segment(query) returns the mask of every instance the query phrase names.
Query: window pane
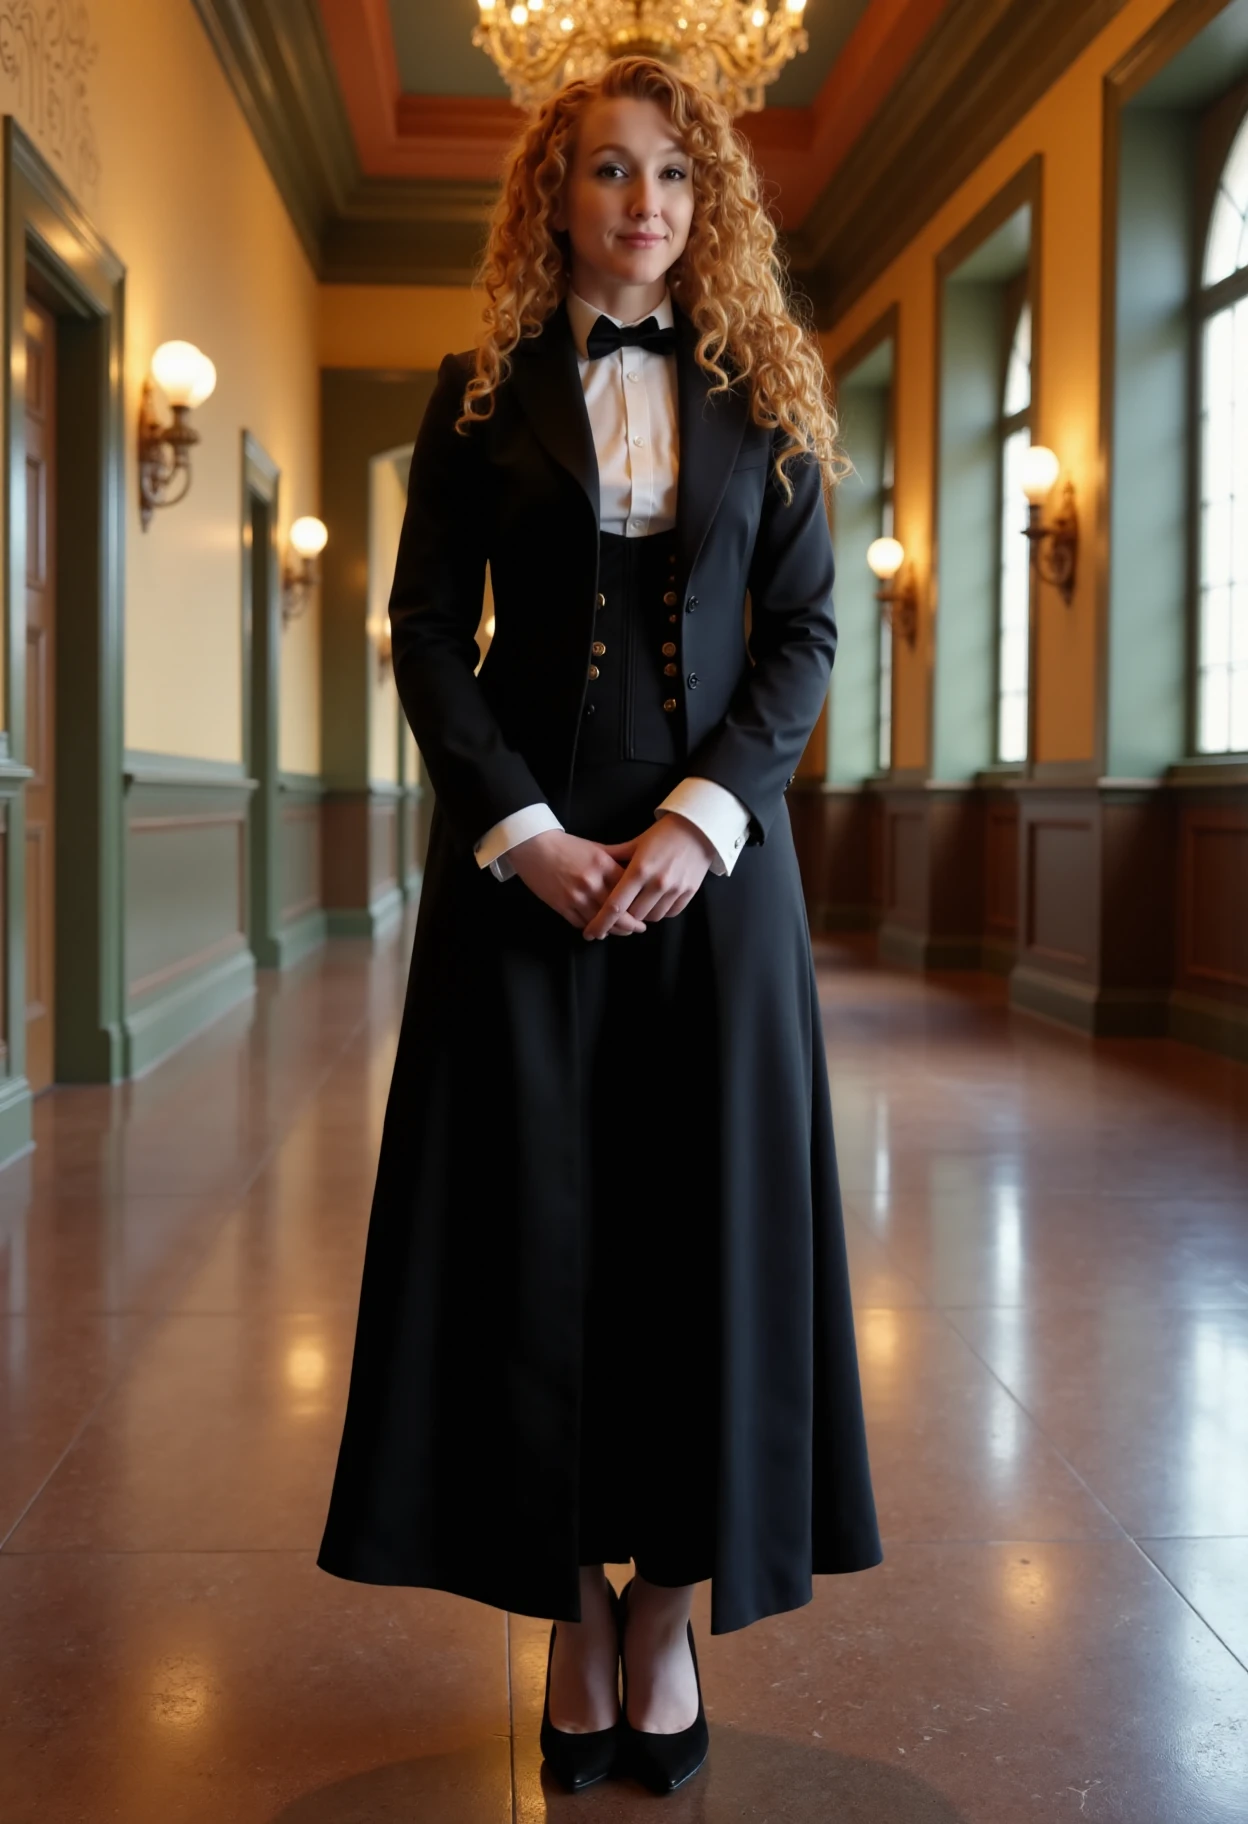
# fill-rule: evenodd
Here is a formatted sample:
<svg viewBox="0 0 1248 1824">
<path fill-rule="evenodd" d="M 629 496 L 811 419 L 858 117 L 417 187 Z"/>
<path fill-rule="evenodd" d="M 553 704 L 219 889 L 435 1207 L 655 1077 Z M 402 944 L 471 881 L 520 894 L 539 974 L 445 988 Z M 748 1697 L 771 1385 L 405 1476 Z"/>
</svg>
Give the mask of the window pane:
<svg viewBox="0 0 1248 1824">
<path fill-rule="evenodd" d="M 1025 303 L 1020 312 L 1017 328 L 1008 363 L 1003 404 L 1003 417 L 1012 417 L 1029 406 L 1031 401 L 1031 308 Z"/>
<path fill-rule="evenodd" d="M 1031 440 L 1030 431 L 1025 428 L 1011 433 L 1003 445 L 1000 596 L 998 615 L 998 702 L 997 759 L 1007 762 L 1025 761 L 1028 687 L 1030 594 L 1029 547 L 1022 530 L 1027 509 L 1021 489 L 1021 471 Z"/>
<path fill-rule="evenodd" d="M 878 767 L 881 772 L 890 771 L 892 763 L 892 666 L 893 658 L 891 630 L 881 617 L 879 638 L 878 701 Z"/>
<path fill-rule="evenodd" d="M 1197 744 L 1202 752 L 1242 751 L 1248 747 L 1243 675 L 1248 666 L 1248 299 L 1211 317 L 1205 328 L 1197 707 Z M 1242 181 L 1248 190 L 1248 137 L 1241 133 L 1244 144 Z"/>
<path fill-rule="evenodd" d="M 1243 267 L 1248 260 L 1248 120 L 1239 131 L 1226 164 L 1212 217 L 1204 267 L 1204 282 L 1206 286 L 1218 283 Z"/>
</svg>

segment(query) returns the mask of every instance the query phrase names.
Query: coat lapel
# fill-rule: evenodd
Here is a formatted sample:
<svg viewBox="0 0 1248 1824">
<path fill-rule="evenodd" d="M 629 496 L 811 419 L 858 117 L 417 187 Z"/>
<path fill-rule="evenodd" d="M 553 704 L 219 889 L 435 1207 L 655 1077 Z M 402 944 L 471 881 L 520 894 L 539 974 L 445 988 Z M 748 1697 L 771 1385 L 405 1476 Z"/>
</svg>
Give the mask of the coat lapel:
<svg viewBox="0 0 1248 1824">
<path fill-rule="evenodd" d="M 512 384 L 530 426 L 550 456 L 572 475 L 583 490 L 598 528 L 600 508 L 599 481 L 597 462 L 577 361 L 576 348 L 562 303 L 546 322 L 539 336 L 519 342 L 513 354 Z"/>
<path fill-rule="evenodd" d="M 677 369 L 680 434 L 680 456 L 677 491 L 677 530 L 683 576 L 690 576 L 722 498 L 739 451 L 748 415 L 748 398 L 743 389 L 710 397 L 711 381 L 694 358 L 699 334 L 690 319 L 677 308 L 674 314 L 678 334 Z"/>
</svg>

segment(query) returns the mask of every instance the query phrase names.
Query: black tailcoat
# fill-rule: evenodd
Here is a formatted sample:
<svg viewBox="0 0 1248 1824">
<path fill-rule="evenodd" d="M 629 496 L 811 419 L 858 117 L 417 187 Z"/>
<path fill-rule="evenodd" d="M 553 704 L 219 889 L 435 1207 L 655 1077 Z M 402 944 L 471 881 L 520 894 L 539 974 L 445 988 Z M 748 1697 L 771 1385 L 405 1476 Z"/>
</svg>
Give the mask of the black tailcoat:
<svg viewBox="0 0 1248 1824">
<path fill-rule="evenodd" d="M 581 723 L 595 612 L 599 527 L 596 459 L 570 330 L 561 308 L 538 336 L 520 345 L 490 421 L 456 435 L 469 359 L 446 358 L 417 440 L 390 607 L 396 684 L 437 793 L 435 815 L 370 1225 L 348 1411 L 320 1565 L 354 1580 L 439 1587 L 518 1612 L 578 1620 L 577 1479 L 581 1349 L 580 1157 L 574 965 L 582 936 L 523 888 L 477 868 L 471 845 L 496 821 L 542 798 L 564 814 Z M 719 1318 L 718 1492 L 711 1629 L 723 1633 L 809 1600 L 812 1574 L 866 1569 L 882 1557 L 869 1477 L 821 1026 L 806 918 L 784 794 L 823 703 L 835 644 L 832 553 L 818 465 L 793 461 L 790 505 L 773 479 L 773 434 L 751 421 L 743 390 L 714 396 L 694 359 L 695 331 L 678 311 L 679 481 L 676 537 L 680 682 L 689 771 L 727 786 L 750 811 L 750 837 L 730 877 L 708 876 L 702 888 L 715 983 L 716 1029 L 706 1040 L 721 1107 L 716 1132 L 687 1135 L 688 1146 L 713 1150 L 720 1193 Z M 497 630 L 479 677 L 474 642 L 489 560 Z M 656 1109 L 679 1122 L 680 1086 L 662 1083 L 663 1033 L 655 1032 Z M 646 1134 L 624 1169 L 645 1193 Z"/>
</svg>

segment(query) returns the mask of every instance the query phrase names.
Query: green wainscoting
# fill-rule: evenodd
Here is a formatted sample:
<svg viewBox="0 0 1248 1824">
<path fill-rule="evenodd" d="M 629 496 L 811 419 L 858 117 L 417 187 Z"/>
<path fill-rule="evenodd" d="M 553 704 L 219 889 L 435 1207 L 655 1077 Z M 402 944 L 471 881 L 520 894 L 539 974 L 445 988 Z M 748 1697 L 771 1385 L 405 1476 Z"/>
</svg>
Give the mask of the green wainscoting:
<svg viewBox="0 0 1248 1824">
<path fill-rule="evenodd" d="M 125 764 L 126 855 L 124 1065 L 127 1077 L 140 1073 L 255 991 L 255 966 L 247 931 L 247 811 L 254 785 L 238 764 L 129 752 Z"/>
<path fill-rule="evenodd" d="M 283 969 L 293 966 L 325 942 L 328 931 L 328 920 L 323 902 L 322 879 L 322 827 L 324 788 L 318 776 L 284 773 L 278 779 L 278 801 L 280 922 L 277 937 L 277 967 Z"/>
</svg>

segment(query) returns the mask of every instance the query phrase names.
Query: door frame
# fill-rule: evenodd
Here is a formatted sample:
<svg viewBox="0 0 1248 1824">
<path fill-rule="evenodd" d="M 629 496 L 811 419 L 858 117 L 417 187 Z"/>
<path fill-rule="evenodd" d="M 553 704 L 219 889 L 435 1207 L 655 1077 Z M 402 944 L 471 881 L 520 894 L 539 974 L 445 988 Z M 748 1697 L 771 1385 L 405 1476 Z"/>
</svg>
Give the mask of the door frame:
<svg viewBox="0 0 1248 1824">
<path fill-rule="evenodd" d="M 256 783 L 250 799 L 248 823 L 248 934 L 256 964 L 262 967 L 282 967 L 282 908 L 279 740 L 281 629 L 281 589 L 278 533 L 280 469 L 253 434 L 242 430 L 241 547 L 243 760 L 247 778 Z M 252 501 L 262 504 L 267 514 L 268 536 L 265 551 L 259 559 L 253 548 Z M 262 566 L 264 581 L 264 601 L 257 603 L 256 578 Z"/>
<path fill-rule="evenodd" d="M 25 701 L 26 456 L 24 307 L 28 288 L 47 301 L 58 317 L 58 431 L 72 406 L 74 435 L 58 437 L 58 604 L 56 858 L 58 884 L 56 923 L 56 1081 L 113 1082 L 122 1076 L 124 971 L 123 630 L 125 536 L 124 266 L 13 116 L 3 116 L 5 281 L 4 453 L 5 731 L 0 736 L 0 795 L 5 813 L 3 1003 L 0 1030 L 6 1049 L 0 1081 L 0 1162 L 30 1141 L 30 1096 L 25 1074 Z"/>
</svg>

